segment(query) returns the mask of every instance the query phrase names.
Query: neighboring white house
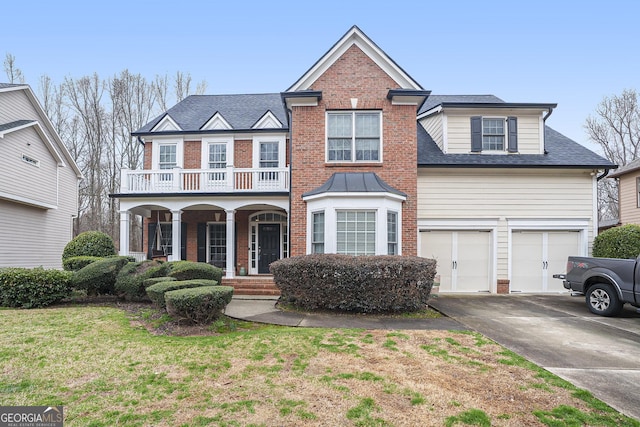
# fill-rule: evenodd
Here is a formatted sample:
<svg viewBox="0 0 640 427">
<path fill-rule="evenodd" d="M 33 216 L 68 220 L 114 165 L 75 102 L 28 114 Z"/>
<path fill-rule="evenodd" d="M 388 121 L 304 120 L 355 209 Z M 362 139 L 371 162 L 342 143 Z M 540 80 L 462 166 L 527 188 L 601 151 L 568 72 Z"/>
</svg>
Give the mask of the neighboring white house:
<svg viewBox="0 0 640 427">
<path fill-rule="evenodd" d="M 64 247 L 73 236 L 73 220 L 78 210 L 78 183 L 83 176 L 61 140 L 30 87 L 24 84 L 10 84 L 0 83 L 0 150 L 2 165 L 0 169 L 0 267 L 27 267 L 62 268 L 61 255 Z"/>
</svg>

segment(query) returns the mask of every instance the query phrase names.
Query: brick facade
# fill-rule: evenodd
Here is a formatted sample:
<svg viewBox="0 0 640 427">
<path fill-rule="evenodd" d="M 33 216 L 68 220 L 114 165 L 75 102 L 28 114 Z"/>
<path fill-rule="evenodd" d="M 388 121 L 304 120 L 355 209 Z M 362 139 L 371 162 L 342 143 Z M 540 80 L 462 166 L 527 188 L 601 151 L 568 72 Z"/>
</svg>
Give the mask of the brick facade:
<svg viewBox="0 0 640 427">
<path fill-rule="evenodd" d="M 417 175 L 416 106 L 392 105 L 387 96 L 389 89 L 398 89 L 398 84 L 354 44 L 323 74 L 313 83 L 313 90 L 322 91 L 322 99 L 317 107 L 292 107 L 292 134 L 291 167 L 292 180 L 291 189 L 291 256 L 306 254 L 306 204 L 302 199 L 302 194 L 320 186 L 335 172 L 374 172 L 390 185 L 408 195 L 403 205 L 402 228 L 402 254 L 417 255 Z M 356 110 L 382 110 L 382 163 L 325 163 L 325 113 L 329 110 L 352 110 L 351 98 L 358 98 Z"/>
</svg>

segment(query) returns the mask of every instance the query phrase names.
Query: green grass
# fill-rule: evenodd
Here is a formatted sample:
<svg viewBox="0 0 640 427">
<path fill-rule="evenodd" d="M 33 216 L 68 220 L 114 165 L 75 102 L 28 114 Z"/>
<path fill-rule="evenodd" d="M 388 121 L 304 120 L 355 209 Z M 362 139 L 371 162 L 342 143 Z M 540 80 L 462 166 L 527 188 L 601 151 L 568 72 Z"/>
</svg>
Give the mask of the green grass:
<svg viewBox="0 0 640 427">
<path fill-rule="evenodd" d="M 530 381 L 521 385 L 538 393 L 566 393 L 564 406 L 539 408 L 527 414 L 550 426 L 575 424 L 640 426 L 637 422 L 621 415 L 591 395 L 476 334 L 438 332 L 442 338 L 430 338 L 429 332 L 344 330 L 266 326 L 226 320 L 211 325 L 207 336 L 172 336 L 151 334 L 121 310 L 103 306 L 69 306 L 42 310 L 0 310 L 0 327 L 3 343 L 0 349 L 0 401 L 4 405 L 64 405 L 66 426 L 207 426 L 302 425 L 309 421 L 325 425 L 391 426 L 400 414 L 422 421 L 426 413 L 433 424 L 481 422 L 485 419 L 473 406 L 462 388 L 434 399 L 421 376 L 433 370 L 451 373 L 450 379 L 490 381 L 493 373 L 478 369 L 478 365 L 531 371 Z M 154 326 L 161 316 L 142 310 L 136 319 Z M 494 422 L 505 418 L 516 424 L 521 414 L 502 409 Z M 406 365 L 410 371 L 406 378 L 401 377 Z M 331 402 L 332 411 L 326 410 L 326 402 Z"/>
</svg>

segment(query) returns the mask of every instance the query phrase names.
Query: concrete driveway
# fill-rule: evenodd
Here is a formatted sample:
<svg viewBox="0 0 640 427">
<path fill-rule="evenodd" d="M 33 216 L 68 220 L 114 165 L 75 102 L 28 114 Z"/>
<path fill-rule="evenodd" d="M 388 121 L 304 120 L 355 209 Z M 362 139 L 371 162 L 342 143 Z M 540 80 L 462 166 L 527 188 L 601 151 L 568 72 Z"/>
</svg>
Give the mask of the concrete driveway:
<svg viewBox="0 0 640 427">
<path fill-rule="evenodd" d="M 430 305 L 468 327 L 481 333 L 538 365 L 579 387 L 588 390 L 595 396 L 626 415 L 640 420 L 640 316 L 633 307 L 626 305 L 622 314 L 615 318 L 607 318 L 591 314 L 585 304 L 584 296 L 574 297 L 566 295 L 456 295 L 447 294 L 431 300 Z"/>
</svg>

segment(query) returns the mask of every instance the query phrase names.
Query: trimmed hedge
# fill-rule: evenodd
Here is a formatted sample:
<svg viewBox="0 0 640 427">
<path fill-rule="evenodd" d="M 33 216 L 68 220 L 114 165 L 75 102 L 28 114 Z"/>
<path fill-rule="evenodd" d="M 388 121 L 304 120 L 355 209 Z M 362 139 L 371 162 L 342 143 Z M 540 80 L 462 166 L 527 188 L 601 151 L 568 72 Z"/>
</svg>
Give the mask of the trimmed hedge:
<svg viewBox="0 0 640 427">
<path fill-rule="evenodd" d="M 631 224 L 621 226 L 612 228 L 604 231 L 594 238 L 592 254 L 595 257 L 634 259 L 640 255 L 640 225 Z"/>
<path fill-rule="evenodd" d="M 129 300 L 140 300 L 147 299 L 146 288 L 144 282 L 146 279 L 166 276 L 170 267 L 165 263 L 149 260 L 140 262 L 130 262 L 121 269 L 116 279 L 115 286 L 115 293 L 120 297 Z"/>
<path fill-rule="evenodd" d="M 176 281 L 176 279 L 172 277 L 164 276 L 162 277 L 157 277 L 146 279 L 143 282 L 145 289 L 149 287 L 154 284 L 169 281 Z"/>
<path fill-rule="evenodd" d="M 184 280 L 203 279 L 214 280 L 220 283 L 222 278 L 223 270 L 207 263 L 187 261 L 181 260 L 183 261 L 173 261 L 168 263 L 170 266 L 170 272 L 167 276 L 174 277 L 179 281 Z"/>
<path fill-rule="evenodd" d="M 167 312 L 172 316 L 189 320 L 194 323 L 209 323 L 221 316 L 223 310 L 232 299 L 233 291 L 233 287 L 227 286 L 206 286 L 202 287 L 174 290 L 166 292 L 164 296 L 166 301 Z"/>
<path fill-rule="evenodd" d="M 165 281 L 149 286 L 146 290 L 148 296 L 156 306 L 163 309 L 166 308 L 165 293 L 171 291 L 180 289 L 201 287 L 204 286 L 215 286 L 219 283 L 213 280 L 201 279 L 193 279 L 195 280 L 175 281 Z"/>
<path fill-rule="evenodd" d="M 71 292 L 71 287 L 70 283 L 72 272 L 53 270 L 46 270 L 42 268 L 26 269 L 28 268 L 2 268 L 0 271 L 0 306 L 9 307 L 32 308 L 44 307 L 60 301 L 69 296 Z"/>
<path fill-rule="evenodd" d="M 113 294 L 115 290 L 115 284 L 117 276 L 121 269 L 129 262 L 129 258 L 125 256 L 112 256 L 96 261 L 73 273 L 71 280 L 71 284 L 74 289 L 85 290 L 88 295 Z"/>
<path fill-rule="evenodd" d="M 89 256 L 74 256 L 63 260 L 63 269 L 67 271 L 77 271 L 90 264 L 96 261 L 103 259 L 103 257 Z"/>
<path fill-rule="evenodd" d="M 65 247 L 62 254 L 62 259 L 63 261 L 68 258 L 78 256 L 87 256 L 106 257 L 116 255 L 115 246 L 111 237 L 104 233 L 97 231 L 88 231 L 80 234 L 70 241 Z"/>
<path fill-rule="evenodd" d="M 278 260 L 269 266 L 276 285 L 281 290 L 281 301 L 291 303 L 303 309 L 324 309 L 357 312 L 409 312 L 426 308 L 436 271 L 436 261 L 418 257 L 396 256 L 357 256 L 326 254 L 315 254 Z"/>
</svg>

